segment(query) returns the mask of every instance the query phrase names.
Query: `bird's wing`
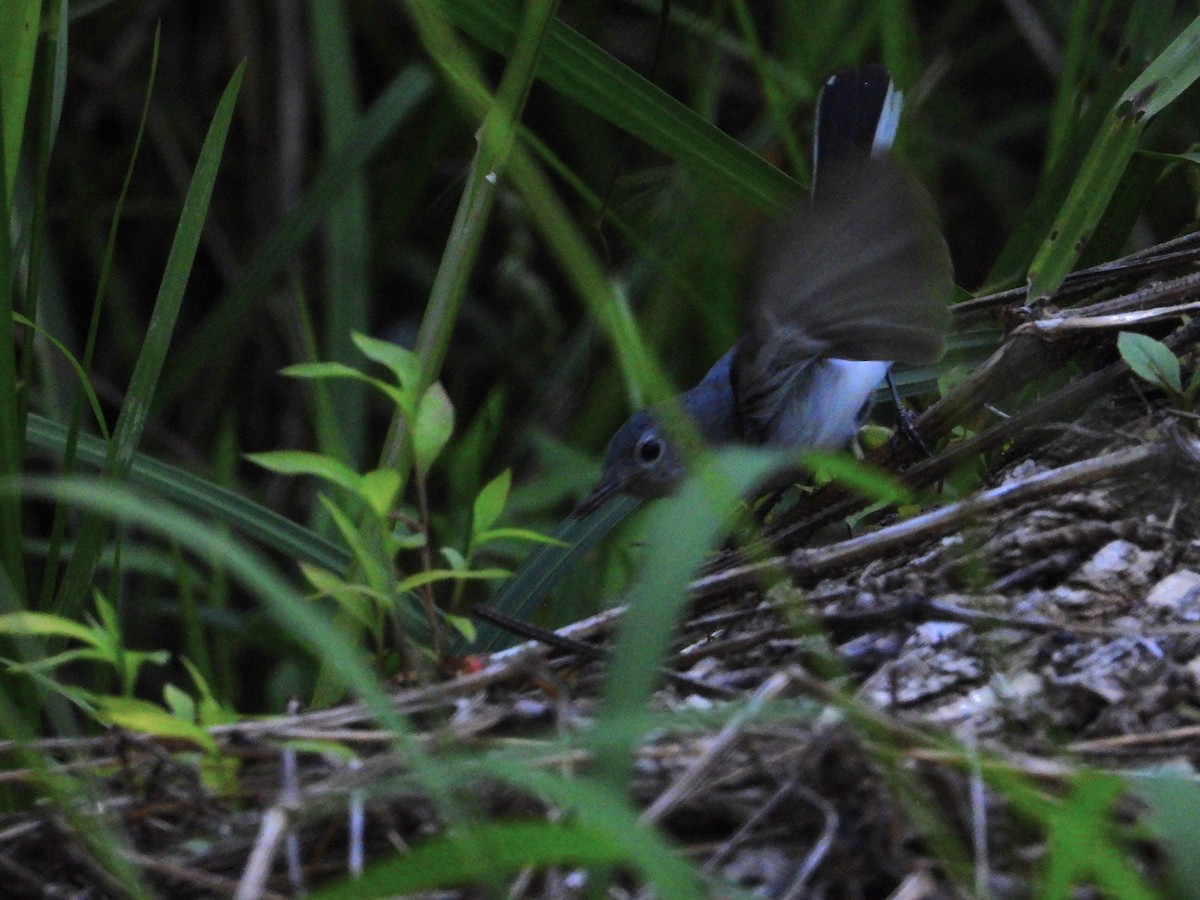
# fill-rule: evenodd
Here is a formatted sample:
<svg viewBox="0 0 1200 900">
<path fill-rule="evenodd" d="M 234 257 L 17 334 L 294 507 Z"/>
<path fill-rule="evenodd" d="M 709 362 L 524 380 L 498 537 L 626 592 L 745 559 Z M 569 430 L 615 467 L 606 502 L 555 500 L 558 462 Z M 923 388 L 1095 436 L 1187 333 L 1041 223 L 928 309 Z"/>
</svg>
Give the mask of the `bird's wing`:
<svg viewBox="0 0 1200 900">
<path fill-rule="evenodd" d="M 862 158 L 823 167 L 820 190 L 775 232 L 750 309 L 748 328 L 738 347 L 733 378 L 742 425 L 753 434 L 753 424 L 775 418 L 798 373 L 816 357 L 926 364 L 938 360 L 943 352 L 952 284 L 948 251 L 935 223 L 929 198 L 896 164 L 886 159 Z"/>
</svg>

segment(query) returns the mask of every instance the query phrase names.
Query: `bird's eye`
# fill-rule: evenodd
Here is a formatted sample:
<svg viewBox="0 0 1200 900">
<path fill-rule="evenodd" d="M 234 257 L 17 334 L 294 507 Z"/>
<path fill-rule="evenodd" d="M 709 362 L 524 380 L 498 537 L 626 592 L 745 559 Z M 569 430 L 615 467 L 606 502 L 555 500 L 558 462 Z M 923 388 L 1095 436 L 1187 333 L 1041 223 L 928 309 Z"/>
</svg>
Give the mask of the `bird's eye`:
<svg viewBox="0 0 1200 900">
<path fill-rule="evenodd" d="M 646 435 L 637 443 L 636 452 L 638 462 L 646 466 L 654 465 L 661 457 L 663 452 L 663 442 L 657 437 L 653 435 Z"/>
</svg>

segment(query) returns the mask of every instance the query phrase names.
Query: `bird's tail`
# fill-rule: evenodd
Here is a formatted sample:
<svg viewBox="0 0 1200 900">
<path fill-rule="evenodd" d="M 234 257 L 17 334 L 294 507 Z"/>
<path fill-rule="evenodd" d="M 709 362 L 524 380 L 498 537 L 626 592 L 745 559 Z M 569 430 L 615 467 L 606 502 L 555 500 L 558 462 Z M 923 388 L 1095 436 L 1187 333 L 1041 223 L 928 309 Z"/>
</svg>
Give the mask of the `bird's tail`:
<svg viewBox="0 0 1200 900">
<path fill-rule="evenodd" d="M 894 85 L 887 69 L 881 64 L 871 64 L 838 72 L 827 80 L 818 99 L 813 154 L 813 181 L 815 193 L 820 183 L 818 176 L 821 170 L 870 157 L 879 157 L 886 154 L 894 141 L 903 105 L 903 95 Z"/>
</svg>

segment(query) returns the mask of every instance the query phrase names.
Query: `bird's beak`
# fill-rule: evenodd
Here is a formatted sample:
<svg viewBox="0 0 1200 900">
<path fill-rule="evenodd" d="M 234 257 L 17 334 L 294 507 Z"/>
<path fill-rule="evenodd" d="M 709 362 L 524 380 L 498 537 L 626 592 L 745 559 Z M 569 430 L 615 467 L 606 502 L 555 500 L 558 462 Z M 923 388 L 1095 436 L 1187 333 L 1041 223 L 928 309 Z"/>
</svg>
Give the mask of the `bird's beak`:
<svg viewBox="0 0 1200 900">
<path fill-rule="evenodd" d="M 596 486 L 575 508 L 571 513 L 571 518 L 582 518 L 591 514 L 601 507 L 611 497 L 620 491 L 621 483 L 613 479 L 602 479 Z"/>
</svg>

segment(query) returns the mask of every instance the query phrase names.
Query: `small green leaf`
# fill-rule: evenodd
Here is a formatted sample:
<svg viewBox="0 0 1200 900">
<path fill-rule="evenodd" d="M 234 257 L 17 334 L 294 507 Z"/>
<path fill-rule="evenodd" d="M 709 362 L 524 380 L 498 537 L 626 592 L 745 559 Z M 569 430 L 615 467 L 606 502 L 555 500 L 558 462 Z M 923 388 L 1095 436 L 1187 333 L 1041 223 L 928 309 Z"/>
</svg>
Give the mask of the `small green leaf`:
<svg viewBox="0 0 1200 900">
<path fill-rule="evenodd" d="M 305 577 L 316 589 L 320 597 L 328 598 L 336 603 L 340 609 L 363 627 L 369 629 L 375 626 L 375 618 L 373 612 L 384 600 L 380 593 L 364 586 L 350 583 L 303 563 L 300 567 Z"/>
<path fill-rule="evenodd" d="M 88 661 L 106 664 L 111 662 L 109 655 L 103 652 L 89 649 L 76 649 L 64 651 L 60 653 L 19 663 L 8 659 L 2 660 L 7 670 L 16 673 L 35 674 L 41 672 L 50 672 L 62 666 L 80 661 Z"/>
<path fill-rule="evenodd" d="M 344 464 L 330 457 L 307 451 L 286 450 L 247 454 L 246 458 L 254 463 L 277 473 L 287 475 L 312 475 L 352 491 L 357 491 L 360 478 L 354 471 Z"/>
<path fill-rule="evenodd" d="M 890 504 L 912 502 L 912 493 L 900 483 L 882 472 L 843 453 L 829 453 L 814 451 L 804 453 L 802 457 L 803 464 L 819 478 L 835 481 L 866 499 Z"/>
<path fill-rule="evenodd" d="M 1122 358 L 1129 366 L 1133 372 L 1149 383 L 1174 393 L 1181 393 L 1182 387 L 1179 360 L 1165 344 L 1146 335 L 1134 332 L 1121 332 L 1118 336 L 1118 349 Z"/>
<path fill-rule="evenodd" d="M 302 574 L 311 587 L 322 595 L 330 595 L 344 586 L 345 581 L 337 575 L 317 566 L 302 561 L 298 564 Z"/>
<path fill-rule="evenodd" d="M 399 550 L 408 550 L 419 549 L 427 544 L 427 537 L 423 532 L 417 531 L 410 531 L 405 527 L 401 527 L 394 531 L 392 537 L 395 547 Z"/>
<path fill-rule="evenodd" d="M 380 518 L 385 517 L 392 508 L 401 486 L 401 479 L 399 473 L 391 469 L 376 469 L 363 475 L 359 480 L 357 492 L 371 507 Z"/>
<path fill-rule="evenodd" d="M 330 516 L 347 545 L 354 559 L 362 569 L 366 581 L 374 590 L 383 590 L 387 584 L 389 575 L 387 568 L 347 514 L 323 495 L 318 499 Z"/>
<path fill-rule="evenodd" d="M 102 647 L 106 642 L 103 635 L 97 630 L 90 628 L 70 619 L 55 615 L 35 612 L 16 612 L 0 615 L 0 634 L 12 634 L 65 637 L 73 638 L 94 647 Z"/>
<path fill-rule="evenodd" d="M 435 383 L 423 396 L 419 405 L 413 430 L 413 444 L 417 469 L 422 476 L 426 475 L 452 436 L 454 427 L 454 409 L 441 383 Z"/>
<path fill-rule="evenodd" d="M 368 380 L 367 375 L 352 367 L 339 362 L 319 361 L 289 365 L 281 370 L 281 374 L 289 377 L 307 379 L 320 379 L 347 378 L 361 380 Z"/>
<path fill-rule="evenodd" d="M 170 712 L 174 717 L 191 722 L 196 722 L 196 705 L 194 700 L 184 691 L 173 684 L 167 683 L 163 690 L 163 698 Z"/>
<path fill-rule="evenodd" d="M 420 371 L 420 361 L 412 351 L 392 342 L 371 337 L 356 332 L 352 337 L 353 342 L 367 358 L 389 369 L 393 374 L 400 385 L 407 391 L 412 391 L 418 382 Z"/>
<path fill-rule="evenodd" d="M 506 527 L 487 530 L 474 536 L 473 543 L 476 547 L 490 541 L 509 539 L 523 540 L 535 543 L 565 548 L 570 546 L 570 544 L 557 538 L 528 529 L 511 527 Z"/>
<path fill-rule="evenodd" d="M 427 584 L 449 580 L 489 580 L 506 578 L 510 574 L 507 570 L 495 568 L 470 571 L 435 569 L 417 573 L 402 580 L 396 589 L 399 594 Z"/>
<path fill-rule="evenodd" d="M 473 621 L 467 617 L 450 615 L 446 615 L 443 620 L 457 631 L 464 641 L 468 643 L 474 643 L 477 635 L 477 630 Z"/>
<path fill-rule="evenodd" d="M 98 717 L 107 724 L 112 724 L 133 731 L 165 737 L 180 738 L 193 741 L 211 754 L 216 754 L 218 750 L 216 742 L 208 732 L 194 723 L 174 715 L 153 703 L 133 698 L 107 696 L 98 698 Z"/>
<path fill-rule="evenodd" d="M 480 535 L 490 529 L 503 511 L 511 485 L 511 470 L 507 469 L 483 487 L 474 502 L 472 530 L 473 536 L 473 543 L 477 543 Z"/>
<path fill-rule="evenodd" d="M 458 571 L 465 571 L 469 568 L 469 564 L 463 554 L 453 547 L 446 546 L 441 548 L 441 554 L 448 562 L 452 568 Z"/>
</svg>

